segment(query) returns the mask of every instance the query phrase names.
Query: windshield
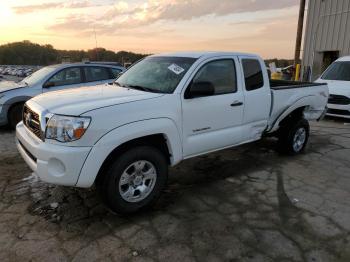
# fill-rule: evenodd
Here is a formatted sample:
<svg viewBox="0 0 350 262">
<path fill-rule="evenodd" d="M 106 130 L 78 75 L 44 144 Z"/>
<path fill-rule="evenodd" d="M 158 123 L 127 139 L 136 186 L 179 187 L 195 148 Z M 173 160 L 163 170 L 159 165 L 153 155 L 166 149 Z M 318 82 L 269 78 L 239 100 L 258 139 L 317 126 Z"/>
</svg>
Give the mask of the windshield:
<svg viewBox="0 0 350 262">
<path fill-rule="evenodd" d="M 164 93 L 172 93 L 188 70 L 196 60 L 195 58 L 175 57 L 148 57 L 133 66 L 117 79 L 116 84 L 124 87 L 135 88 L 146 91 Z"/>
<path fill-rule="evenodd" d="M 49 67 L 45 67 L 35 72 L 31 75 L 25 78 L 20 82 L 29 85 L 33 85 L 40 81 L 55 70 L 55 68 L 53 67 L 47 66 Z"/>
<path fill-rule="evenodd" d="M 328 80 L 335 80 L 346 81 L 350 81 L 350 62 L 335 62 L 328 68 L 322 76 L 321 79 Z"/>
</svg>

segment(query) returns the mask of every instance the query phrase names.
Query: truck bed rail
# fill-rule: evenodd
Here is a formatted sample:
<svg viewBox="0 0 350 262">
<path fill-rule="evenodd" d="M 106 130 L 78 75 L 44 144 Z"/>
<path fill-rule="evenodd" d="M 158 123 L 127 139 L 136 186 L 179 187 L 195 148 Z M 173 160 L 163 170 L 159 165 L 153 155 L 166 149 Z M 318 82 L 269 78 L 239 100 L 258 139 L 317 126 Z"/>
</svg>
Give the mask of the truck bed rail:
<svg viewBox="0 0 350 262">
<path fill-rule="evenodd" d="M 270 85 L 271 89 L 276 90 L 280 90 L 296 88 L 300 88 L 316 86 L 327 85 L 323 83 L 302 82 L 296 81 L 278 80 L 271 80 L 270 78 Z"/>
</svg>

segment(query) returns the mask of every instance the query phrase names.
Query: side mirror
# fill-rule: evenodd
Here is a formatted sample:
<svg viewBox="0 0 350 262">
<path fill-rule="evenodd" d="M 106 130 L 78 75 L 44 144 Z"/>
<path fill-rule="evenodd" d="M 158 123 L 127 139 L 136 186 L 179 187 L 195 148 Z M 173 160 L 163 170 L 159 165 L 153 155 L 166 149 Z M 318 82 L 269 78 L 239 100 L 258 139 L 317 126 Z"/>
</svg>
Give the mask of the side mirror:
<svg viewBox="0 0 350 262">
<path fill-rule="evenodd" d="M 51 81 L 47 82 L 43 85 L 43 88 L 48 88 L 56 86 L 55 85 L 55 83 L 53 82 L 49 82 Z"/>
<path fill-rule="evenodd" d="M 185 94 L 185 98 L 187 99 L 210 96 L 215 94 L 215 90 L 214 85 L 210 82 L 196 82 L 192 83 L 189 89 L 188 88 Z"/>
</svg>

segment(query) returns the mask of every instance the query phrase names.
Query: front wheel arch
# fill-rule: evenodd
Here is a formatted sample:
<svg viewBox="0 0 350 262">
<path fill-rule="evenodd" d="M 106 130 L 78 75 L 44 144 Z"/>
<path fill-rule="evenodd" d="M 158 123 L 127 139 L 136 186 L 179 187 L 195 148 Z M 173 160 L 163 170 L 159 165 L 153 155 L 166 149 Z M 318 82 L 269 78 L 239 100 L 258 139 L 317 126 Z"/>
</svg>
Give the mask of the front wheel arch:
<svg viewBox="0 0 350 262">
<path fill-rule="evenodd" d="M 151 135 L 133 139 L 124 143 L 120 145 L 111 152 L 107 157 L 103 163 L 99 171 L 95 180 L 95 184 L 98 185 L 102 181 L 107 169 L 111 166 L 115 159 L 130 149 L 135 147 L 142 146 L 148 146 L 153 147 L 157 149 L 164 155 L 167 160 L 168 165 L 172 164 L 170 159 L 171 155 L 168 147 L 165 135 L 163 134 L 154 134 L 156 135 Z"/>
</svg>

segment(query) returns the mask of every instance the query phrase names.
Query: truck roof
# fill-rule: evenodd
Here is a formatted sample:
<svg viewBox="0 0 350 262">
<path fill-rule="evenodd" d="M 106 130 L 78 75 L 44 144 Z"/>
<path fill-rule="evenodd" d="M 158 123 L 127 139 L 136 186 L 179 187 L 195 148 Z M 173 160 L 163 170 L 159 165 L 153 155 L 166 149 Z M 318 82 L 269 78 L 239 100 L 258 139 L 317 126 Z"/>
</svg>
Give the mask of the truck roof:
<svg viewBox="0 0 350 262">
<path fill-rule="evenodd" d="M 55 68 L 75 66 L 92 66 L 97 65 L 111 67 L 124 67 L 118 63 L 108 62 L 77 62 L 75 63 L 65 63 L 50 65 L 49 67 Z"/>
<path fill-rule="evenodd" d="M 241 56 L 239 55 L 257 57 L 257 55 L 253 54 L 236 52 L 232 52 L 212 51 L 204 51 L 202 52 L 175 52 L 162 54 L 152 55 L 155 56 L 163 56 L 182 57 L 186 57 L 195 58 L 206 57 L 225 56 L 225 55 L 232 56 Z"/>
</svg>

